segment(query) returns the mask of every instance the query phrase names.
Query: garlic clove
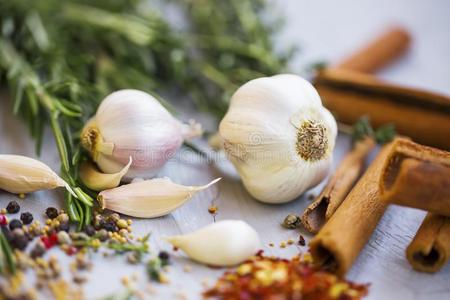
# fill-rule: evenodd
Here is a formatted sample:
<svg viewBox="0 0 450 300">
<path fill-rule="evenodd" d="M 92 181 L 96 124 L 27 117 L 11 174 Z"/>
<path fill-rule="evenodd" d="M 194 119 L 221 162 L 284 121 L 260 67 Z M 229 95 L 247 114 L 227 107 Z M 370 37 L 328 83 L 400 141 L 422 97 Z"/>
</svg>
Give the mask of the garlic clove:
<svg viewBox="0 0 450 300">
<path fill-rule="evenodd" d="M 201 263 L 213 266 L 234 266 L 246 260 L 258 252 L 260 245 L 260 240 L 258 234 L 251 226 L 244 222 L 239 220 L 224 220 L 209 225 L 189 234 L 164 238 L 174 246 L 182 250 L 192 259 Z"/>
<path fill-rule="evenodd" d="M 123 177 L 128 171 L 132 163 L 132 159 L 130 156 L 129 162 L 123 169 L 116 173 L 109 174 L 100 172 L 95 164 L 90 161 L 86 161 L 81 164 L 79 172 L 80 178 L 85 185 L 89 188 L 95 191 L 101 191 L 117 187 L 120 183 Z"/>
<path fill-rule="evenodd" d="M 59 187 L 64 187 L 76 198 L 78 198 L 69 185 L 45 164 L 37 160 L 25 156 L 15 155 L 0 155 L 0 188 L 9 192 L 18 194 L 23 193 L 29 193 L 41 190 L 52 189 Z"/>
<path fill-rule="evenodd" d="M 203 186 L 186 186 L 174 183 L 168 178 L 158 178 L 154 179 L 135 182 L 112 189 L 103 191 L 98 195 L 98 200 L 102 208 L 104 208 L 131 216 L 143 218 L 153 218 L 166 215 L 178 208 L 194 196 L 199 191 L 206 189 L 220 180 L 222 178 L 218 178 Z"/>
</svg>

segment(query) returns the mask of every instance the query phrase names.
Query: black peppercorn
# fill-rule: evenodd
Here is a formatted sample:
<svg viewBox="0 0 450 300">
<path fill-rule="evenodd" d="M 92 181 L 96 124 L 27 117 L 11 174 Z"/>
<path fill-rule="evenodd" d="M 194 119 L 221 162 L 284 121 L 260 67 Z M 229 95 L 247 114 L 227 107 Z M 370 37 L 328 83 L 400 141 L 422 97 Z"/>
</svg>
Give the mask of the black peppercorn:
<svg viewBox="0 0 450 300">
<path fill-rule="evenodd" d="M 28 244 L 29 240 L 28 236 L 24 235 L 22 231 L 22 234 L 18 234 L 13 232 L 13 236 L 11 242 L 10 242 L 12 247 L 13 247 L 20 250 L 24 250 Z"/>
<path fill-rule="evenodd" d="M 21 221 L 17 219 L 14 219 L 9 222 L 9 227 L 11 231 L 12 231 L 17 228 L 22 228 L 23 225 Z"/>
<path fill-rule="evenodd" d="M 167 264 L 169 260 L 170 257 L 168 252 L 164 251 L 160 251 L 158 255 L 158 256 L 163 262 Z"/>
<path fill-rule="evenodd" d="M 105 222 L 102 227 L 106 230 L 108 231 L 115 232 L 118 230 L 118 229 L 115 223 L 111 221 L 107 221 L 109 222 Z"/>
<path fill-rule="evenodd" d="M 48 207 L 45 212 L 48 218 L 53 219 L 57 217 L 58 215 L 58 210 L 56 208 L 52 207 Z"/>
<path fill-rule="evenodd" d="M 9 202 L 6 208 L 7 212 L 11 214 L 13 214 L 19 212 L 20 208 L 20 206 L 17 201 L 13 201 Z"/>
<path fill-rule="evenodd" d="M 31 223 L 33 220 L 33 216 L 30 212 L 26 212 L 21 214 L 20 218 L 23 223 L 23 224 L 27 225 Z"/>
<path fill-rule="evenodd" d="M 85 233 L 89 236 L 91 236 L 95 235 L 96 232 L 94 227 L 93 226 L 89 224 L 90 225 L 86 225 L 84 229 Z"/>
</svg>

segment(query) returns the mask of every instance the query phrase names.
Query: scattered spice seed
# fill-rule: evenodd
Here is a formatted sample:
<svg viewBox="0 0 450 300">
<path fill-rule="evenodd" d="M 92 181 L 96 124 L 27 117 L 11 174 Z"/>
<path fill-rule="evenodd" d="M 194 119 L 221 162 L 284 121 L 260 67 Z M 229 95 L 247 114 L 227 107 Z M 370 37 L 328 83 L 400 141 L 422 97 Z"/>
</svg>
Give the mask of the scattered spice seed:
<svg viewBox="0 0 450 300">
<path fill-rule="evenodd" d="M 32 223 L 33 219 L 33 215 L 29 212 L 25 212 L 21 214 L 20 218 L 23 223 L 23 224 L 27 225 Z"/>
<path fill-rule="evenodd" d="M 274 243 L 269 243 L 269 247 L 274 247 Z"/>
<path fill-rule="evenodd" d="M 304 239 L 303 235 L 300 235 L 299 237 L 298 244 L 302 246 L 305 246 L 306 244 L 305 237 Z"/>
<path fill-rule="evenodd" d="M 1 210 L 0 208 L 0 214 L 5 215 L 7 212 L 6 208 L 2 208 Z"/>
<path fill-rule="evenodd" d="M 287 215 L 282 224 L 283 227 L 289 229 L 293 229 L 297 228 L 300 224 L 301 220 L 300 216 L 299 216 L 295 214 L 291 214 Z"/>
<path fill-rule="evenodd" d="M 46 214 L 49 219 L 53 219 L 57 217 L 58 217 L 58 210 L 56 208 L 52 207 L 48 207 L 46 210 L 45 214 Z"/>
<path fill-rule="evenodd" d="M 286 241 L 285 243 L 284 241 L 280 243 L 280 248 L 286 248 Z"/>
<path fill-rule="evenodd" d="M 313 201 L 316 197 L 314 194 L 309 194 L 307 197 L 307 198 L 309 201 Z"/>
<path fill-rule="evenodd" d="M 7 206 L 6 209 L 6 211 L 10 214 L 14 214 L 19 212 L 20 210 L 20 206 L 17 201 L 10 201 Z"/>
<path fill-rule="evenodd" d="M 212 206 L 208 207 L 208 211 L 209 213 L 214 215 L 217 214 L 218 210 L 218 207 L 214 205 L 210 205 Z"/>
</svg>

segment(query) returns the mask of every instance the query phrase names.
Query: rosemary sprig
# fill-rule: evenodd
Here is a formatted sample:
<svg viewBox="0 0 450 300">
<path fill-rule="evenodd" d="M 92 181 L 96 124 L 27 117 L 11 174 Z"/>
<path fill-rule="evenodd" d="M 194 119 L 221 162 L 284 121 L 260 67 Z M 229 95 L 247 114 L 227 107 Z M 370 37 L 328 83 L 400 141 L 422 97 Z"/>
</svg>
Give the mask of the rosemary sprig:
<svg viewBox="0 0 450 300">
<path fill-rule="evenodd" d="M 0 229 L 0 274 L 4 274 L 7 272 L 12 273 L 10 274 L 15 274 L 16 270 L 15 260 L 14 257 L 13 252 L 10 246 L 8 241 L 5 236 L 3 232 Z"/>
</svg>

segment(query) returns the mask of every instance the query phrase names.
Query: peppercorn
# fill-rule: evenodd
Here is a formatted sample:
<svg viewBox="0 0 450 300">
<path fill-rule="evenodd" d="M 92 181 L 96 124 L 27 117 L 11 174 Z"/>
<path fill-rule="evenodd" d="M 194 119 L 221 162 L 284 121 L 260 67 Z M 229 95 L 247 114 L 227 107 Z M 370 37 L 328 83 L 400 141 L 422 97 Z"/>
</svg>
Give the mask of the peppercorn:
<svg viewBox="0 0 450 300">
<path fill-rule="evenodd" d="M 20 206 L 17 201 L 13 201 L 9 202 L 6 208 L 6 209 L 9 214 L 13 214 L 19 212 L 20 208 Z"/>
<path fill-rule="evenodd" d="M 160 251 L 158 255 L 158 257 L 162 260 L 163 264 L 168 264 L 169 259 L 170 257 L 168 252 L 164 251 Z"/>
<path fill-rule="evenodd" d="M 11 245 L 12 247 L 20 250 L 24 250 L 28 244 L 29 240 L 28 237 L 22 234 L 23 235 L 13 235 L 13 240 L 12 238 Z"/>
<path fill-rule="evenodd" d="M 98 239 L 103 242 L 107 240 L 108 240 L 109 236 L 107 231 L 104 229 L 102 229 L 97 232 L 98 234 Z"/>
<path fill-rule="evenodd" d="M 21 214 L 20 218 L 23 223 L 23 224 L 27 225 L 32 223 L 33 219 L 33 215 L 29 212 L 25 212 Z"/>
<path fill-rule="evenodd" d="M 33 258 L 41 257 L 45 252 L 46 250 L 45 245 L 40 241 L 38 241 L 33 249 L 31 250 L 30 255 Z"/>
<path fill-rule="evenodd" d="M 58 231 L 64 231 L 68 232 L 70 228 L 70 225 L 68 221 L 64 221 L 66 222 L 60 222 L 60 225 L 58 227 Z"/>
<path fill-rule="evenodd" d="M 21 221 L 17 219 L 14 219 L 9 222 L 9 227 L 11 231 L 17 228 L 22 228 L 23 225 Z"/>
<path fill-rule="evenodd" d="M 89 224 L 90 225 L 86 225 L 84 229 L 85 233 L 89 236 L 91 236 L 95 235 L 96 232 L 94 227 L 93 226 Z"/>
<path fill-rule="evenodd" d="M 46 214 L 48 218 L 53 219 L 57 217 L 58 215 L 58 210 L 56 208 L 52 207 L 48 207 L 46 210 L 45 214 Z"/>
<path fill-rule="evenodd" d="M 6 216 L 0 214 L 0 226 L 6 226 L 8 223 Z"/>
<path fill-rule="evenodd" d="M 300 216 L 293 214 L 289 214 L 284 220 L 282 224 L 282 226 L 288 229 L 293 229 L 297 228 L 300 224 L 301 218 L 300 220 Z"/>
<path fill-rule="evenodd" d="M 116 232 L 118 229 L 115 223 L 111 221 L 107 221 L 109 222 L 105 222 L 102 227 L 106 230 L 112 232 Z"/>
</svg>

